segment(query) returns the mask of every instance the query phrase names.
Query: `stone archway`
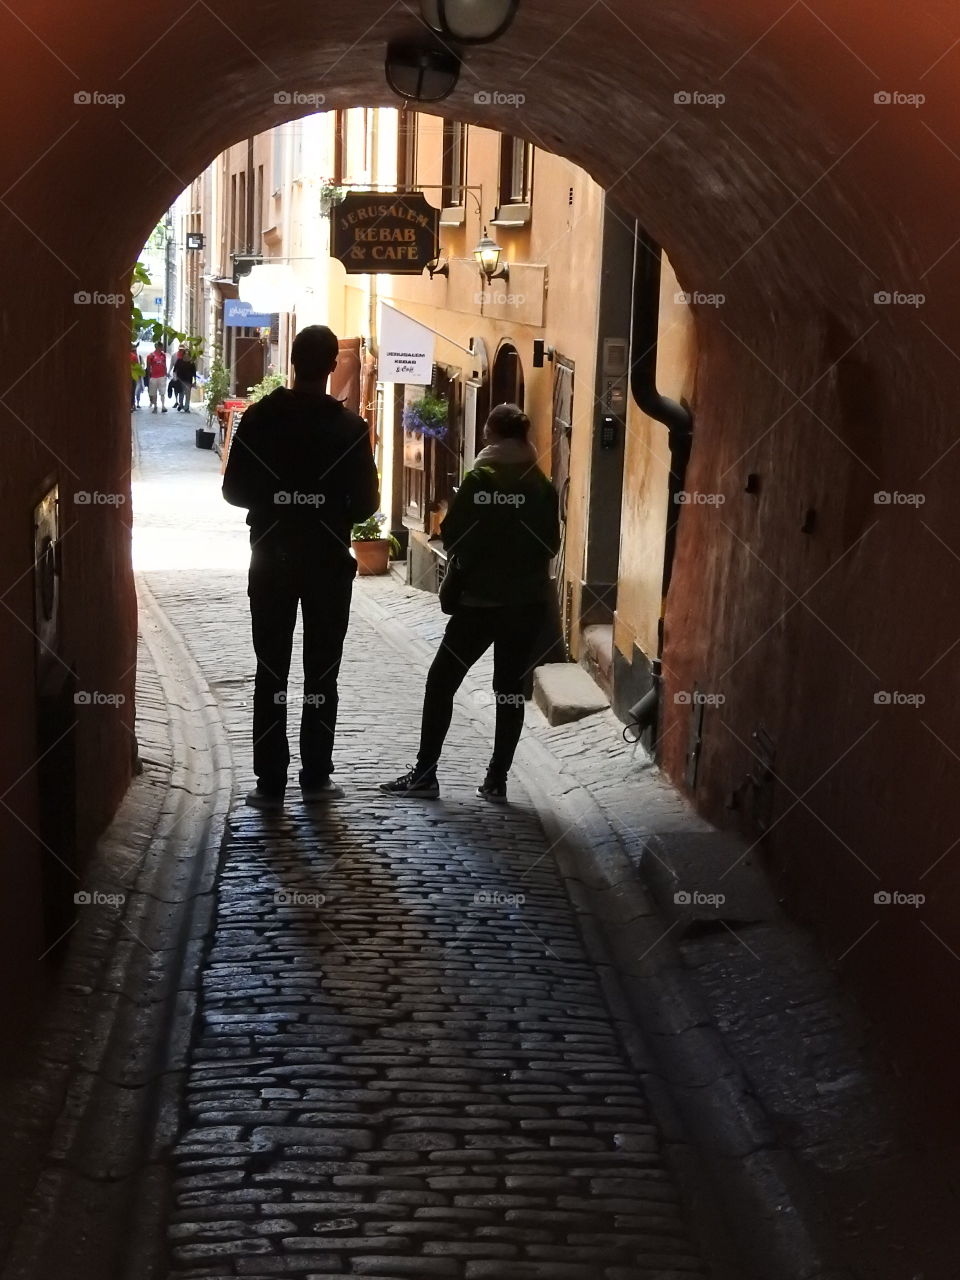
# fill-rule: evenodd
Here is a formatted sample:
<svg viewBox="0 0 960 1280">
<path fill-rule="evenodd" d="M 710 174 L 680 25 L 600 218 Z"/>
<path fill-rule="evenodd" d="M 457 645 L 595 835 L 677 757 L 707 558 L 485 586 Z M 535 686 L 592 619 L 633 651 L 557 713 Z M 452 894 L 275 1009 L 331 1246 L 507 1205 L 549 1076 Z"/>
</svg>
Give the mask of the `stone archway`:
<svg viewBox="0 0 960 1280">
<path fill-rule="evenodd" d="M 524 0 L 516 24 L 499 44 L 474 51 L 443 113 L 500 127 L 579 162 L 667 247 L 685 289 L 694 294 L 698 333 L 697 429 L 687 486 L 734 493 L 721 525 L 693 506 L 682 521 L 666 626 L 667 692 L 723 680 L 729 694 L 722 725 L 701 756 L 698 803 L 717 818 L 750 767 L 751 732 L 772 725 L 782 788 L 775 849 L 791 905 L 821 923 L 847 968 L 890 1016 L 934 1024 L 951 1002 L 935 996 L 917 1013 L 913 988 L 948 992 L 959 923 L 954 903 L 955 748 L 950 686 L 957 676 L 955 574 L 960 545 L 960 451 L 953 449 L 960 326 L 956 313 L 960 130 L 953 100 L 957 35 L 939 16 L 892 3 L 777 7 L 757 0 L 721 7 L 675 0 L 651 7 L 613 0 L 586 11 L 572 0 Z M 13 887 L 1 902 L 4 957 L 9 967 L 39 953 L 39 918 L 31 511 L 56 480 L 63 490 L 63 660 L 85 686 L 127 698 L 121 714 L 86 716 L 76 730 L 81 846 L 103 826 L 125 786 L 130 767 L 135 611 L 123 502 L 130 494 L 123 309 L 79 296 L 119 293 L 145 234 L 181 187 L 229 142 L 296 114 L 291 93 L 324 93 L 327 107 L 388 102 L 382 72 L 384 42 L 417 26 L 408 8 L 363 0 L 335 11 L 311 1 L 190 5 L 155 31 L 116 0 L 50 0 L 41 12 L 2 13 L 6 141 L 0 168 L 0 255 L 4 352 L 0 542 L 3 559 L 0 834 Z M 853 946 L 876 923 L 873 889 L 907 882 L 932 867 L 929 935 L 891 916 L 868 944 Z M 923 716 L 873 702 L 875 692 L 918 686 L 935 670 Z M 873 493 L 924 490 L 924 520 L 908 509 L 878 510 Z M 682 773 L 684 728 L 668 713 L 664 762 L 675 777 Z M 114 505 L 80 513 L 70 493 L 95 488 L 118 496 Z M 922 80 L 924 109 L 902 99 Z"/>
</svg>

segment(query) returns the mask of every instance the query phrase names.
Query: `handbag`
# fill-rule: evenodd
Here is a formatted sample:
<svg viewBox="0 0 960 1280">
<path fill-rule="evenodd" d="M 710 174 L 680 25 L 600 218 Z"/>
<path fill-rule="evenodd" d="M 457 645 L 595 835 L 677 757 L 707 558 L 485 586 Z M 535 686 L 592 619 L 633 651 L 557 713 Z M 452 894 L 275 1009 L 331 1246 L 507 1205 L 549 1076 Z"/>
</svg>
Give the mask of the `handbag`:
<svg viewBox="0 0 960 1280">
<path fill-rule="evenodd" d="M 463 567 L 459 559 L 456 555 L 451 554 L 447 559 L 445 572 L 441 581 L 438 594 L 441 611 L 448 616 L 455 613 L 460 603 L 464 588 Z"/>
</svg>

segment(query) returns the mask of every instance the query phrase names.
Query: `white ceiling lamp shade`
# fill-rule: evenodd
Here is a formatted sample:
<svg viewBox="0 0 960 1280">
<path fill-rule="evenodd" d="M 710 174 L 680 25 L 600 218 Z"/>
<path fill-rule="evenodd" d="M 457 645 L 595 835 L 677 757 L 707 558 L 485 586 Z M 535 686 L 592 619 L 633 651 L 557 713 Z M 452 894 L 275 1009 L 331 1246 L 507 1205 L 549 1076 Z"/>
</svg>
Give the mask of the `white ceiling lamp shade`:
<svg viewBox="0 0 960 1280">
<path fill-rule="evenodd" d="M 304 290 L 290 264 L 262 264 L 253 266 L 249 274 L 240 278 L 237 291 L 241 300 L 250 304 L 256 313 L 265 314 L 292 311 Z"/>
<path fill-rule="evenodd" d="M 424 20 L 431 29 L 444 38 L 464 44 L 485 43 L 496 39 L 503 35 L 512 23 L 519 5 L 519 0 L 421 0 L 421 9 Z"/>
</svg>

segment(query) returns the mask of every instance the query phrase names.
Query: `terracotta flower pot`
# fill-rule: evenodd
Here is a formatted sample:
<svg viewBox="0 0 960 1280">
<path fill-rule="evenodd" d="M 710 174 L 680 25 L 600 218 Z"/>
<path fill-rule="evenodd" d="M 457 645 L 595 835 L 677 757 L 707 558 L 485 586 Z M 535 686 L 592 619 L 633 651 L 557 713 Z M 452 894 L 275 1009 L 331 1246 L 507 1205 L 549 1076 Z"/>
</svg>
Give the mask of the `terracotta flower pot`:
<svg viewBox="0 0 960 1280">
<path fill-rule="evenodd" d="M 390 544 L 386 538 L 376 540 L 353 541 L 351 545 L 358 564 L 358 573 L 362 576 L 385 574 L 388 570 Z"/>
</svg>

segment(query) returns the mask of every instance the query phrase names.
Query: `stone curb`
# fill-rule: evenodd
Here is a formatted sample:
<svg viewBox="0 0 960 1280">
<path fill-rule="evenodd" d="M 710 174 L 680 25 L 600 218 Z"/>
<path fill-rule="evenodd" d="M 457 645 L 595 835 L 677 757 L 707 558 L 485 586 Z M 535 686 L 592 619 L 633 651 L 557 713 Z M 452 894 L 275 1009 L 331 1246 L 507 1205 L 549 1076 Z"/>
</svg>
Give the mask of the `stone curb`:
<svg viewBox="0 0 960 1280">
<path fill-rule="evenodd" d="M 548 836 L 571 899 L 588 953 L 598 968 L 619 1029 L 645 1086 L 674 1166 L 710 1246 L 731 1279 L 771 1280 L 851 1280 L 850 1273 L 831 1261 L 834 1249 L 793 1154 L 776 1144 L 773 1131 L 737 1063 L 733 1059 L 670 935 L 677 921 L 664 921 L 610 822 L 592 796 L 567 773 L 557 791 L 546 790 L 541 779 L 557 772 L 558 762 L 543 743 L 528 732 L 522 740 L 515 764 Z M 431 661 L 434 647 L 413 634 L 377 602 L 357 592 L 356 607 L 374 621 L 388 642 L 423 664 Z M 458 699 L 459 706 L 492 737 L 493 713 L 480 708 L 472 696 L 483 687 L 467 676 Z"/>
<path fill-rule="evenodd" d="M 8 1257 L 3 1280 L 44 1280 L 57 1274 L 85 1280 L 112 1275 L 128 1280 L 152 1280 L 166 1274 L 163 1232 L 167 1205 L 165 1156 L 178 1132 L 188 1050 L 196 1013 L 196 985 L 212 912 L 217 868 L 232 791 L 232 771 L 226 734 L 211 690 L 143 580 L 139 580 L 140 633 L 154 666 L 169 720 L 170 784 L 148 823 L 130 795 L 99 842 L 93 870 L 107 861 L 106 852 L 121 852 L 129 868 L 95 884 L 99 891 L 125 893 L 122 911 L 102 949 L 94 1023 L 82 1040 L 74 1034 L 76 1055 L 63 1106 L 55 1124 L 45 1164 Z"/>
</svg>

